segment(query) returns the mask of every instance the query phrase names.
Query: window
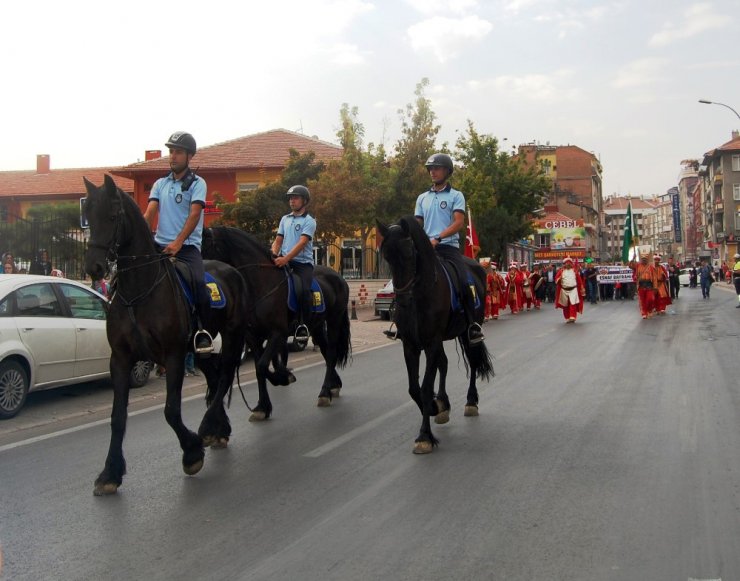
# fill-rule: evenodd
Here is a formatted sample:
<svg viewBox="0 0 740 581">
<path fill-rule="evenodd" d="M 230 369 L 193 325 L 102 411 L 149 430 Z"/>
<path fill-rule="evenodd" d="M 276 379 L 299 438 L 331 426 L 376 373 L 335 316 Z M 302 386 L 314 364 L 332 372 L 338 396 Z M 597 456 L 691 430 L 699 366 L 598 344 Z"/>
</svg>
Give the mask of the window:
<svg viewBox="0 0 740 581">
<path fill-rule="evenodd" d="M 538 244 L 540 248 L 546 248 L 550 247 L 550 233 L 544 233 L 542 234 L 538 234 Z"/>
<path fill-rule="evenodd" d="M 106 319 L 106 307 L 103 301 L 97 296 L 85 290 L 75 286 L 67 284 L 63 284 L 58 286 L 66 298 L 73 318 L 93 319 L 102 320 Z"/>
<path fill-rule="evenodd" d="M 732 155 L 732 171 L 740 171 L 740 155 Z"/>
<path fill-rule="evenodd" d="M 740 183 L 734 183 L 733 186 L 733 200 L 738 201 L 740 201 Z"/>
<path fill-rule="evenodd" d="M 26 286 L 15 291 L 18 316 L 35 317 L 39 316 L 44 317 L 62 316 L 62 309 L 50 284 L 46 283 L 39 283 Z"/>
<path fill-rule="evenodd" d="M 246 193 L 255 190 L 259 187 L 259 183 L 250 182 L 248 183 L 239 183 L 238 185 L 238 189 L 239 193 Z"/>
</svg>

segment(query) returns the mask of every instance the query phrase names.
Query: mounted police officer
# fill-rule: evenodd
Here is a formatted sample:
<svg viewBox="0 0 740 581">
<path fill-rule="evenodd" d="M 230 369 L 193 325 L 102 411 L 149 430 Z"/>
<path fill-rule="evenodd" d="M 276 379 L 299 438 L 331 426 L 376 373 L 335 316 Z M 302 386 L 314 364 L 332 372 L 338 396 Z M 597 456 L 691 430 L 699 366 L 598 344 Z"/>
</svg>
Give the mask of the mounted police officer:
<svg viewBox="0 0 740 581">
<path fill-rule="evenodd" d="M 415 216 L 424 229 L 438 255 L 448 261 L 453 263 L 457 271 L 463 306 L 468 326 L 468 337 L 471 344 L 480 343 L 484 338 L 481 327 L 474 319 L 474 309 L 473 298 L 467 278 L 468 267 L 465 263 L 459 247 L 459 233 L 465 226 L 466 203 L 463 193 L 452 188 L 448 180 L 454 170 L 451 157 L 443 153 L 435 153 L 429 157 L 425 164 L 433 183 L 431 189 L 418 196 L 415 209 Z"/>
<path fill-rule="evenodd" d="M 207 186 L 205 180 L 193 172 L 189 166 L 190 161 L 197 152 L 196 141 L 190 133 L 176 132 L 170 136 L 165 145 L 169 148 L 169 160 L 171 171 L 168 175 L 157 180 L 152 188 L 144 217 L 151 228 L 159 214 L 155 236 L 155 240 L 164 253 L 186 262 L 194 278 L 197 310 L 197 330 L 193 338 L 195 353 L 209 353 L 213 351 L 212 337 L 205 328 L 210 315 L 210 297 L 204 281 L 204 270 L 201 252 L 203 221 L 203 212 L 206 202 Z"/>
<path fill-rule="evenodd" d="M 307 207 L 310 201 L 310 193 L 307 187 L 300 185 L 294 185 L 286 193 L 291 212 L 283 216 L 280 221 L 276 237 L 272 245 L 273 261 L 276 266 L 281 267 L 287 266 L 298 275 L 301 281 L 302 291 L 298 298 L 300 302 L 299 315 L 300 323 L 296 329 L 294 337 L 296 341 L 304 345 L 308 342 L 309 334 L 307 325 L 310 320 L 313 303 L 313 297 L 311 289 L 314 268 L 313 247 L 313 240 L 316 228 L 316 221 L 308 212 Z"/>
</svg>

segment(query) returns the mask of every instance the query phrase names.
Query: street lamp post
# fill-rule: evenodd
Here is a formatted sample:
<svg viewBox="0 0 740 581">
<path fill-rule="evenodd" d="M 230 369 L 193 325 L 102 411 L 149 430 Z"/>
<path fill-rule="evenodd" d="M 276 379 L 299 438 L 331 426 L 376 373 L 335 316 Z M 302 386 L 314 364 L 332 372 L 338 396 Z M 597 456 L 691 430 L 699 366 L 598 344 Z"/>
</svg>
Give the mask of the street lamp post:
<svg viewBox="0 0 740 581">
<path fill-rule="evenodd" d="M 740 115 L 735 109 L 728 105 L 723 103 L 711 101 L 709 100 L 701 99 L 697 102 L 704 104 L 714 104 L 722 106 L 729 109 L 740 119 Z"/>
</svg>

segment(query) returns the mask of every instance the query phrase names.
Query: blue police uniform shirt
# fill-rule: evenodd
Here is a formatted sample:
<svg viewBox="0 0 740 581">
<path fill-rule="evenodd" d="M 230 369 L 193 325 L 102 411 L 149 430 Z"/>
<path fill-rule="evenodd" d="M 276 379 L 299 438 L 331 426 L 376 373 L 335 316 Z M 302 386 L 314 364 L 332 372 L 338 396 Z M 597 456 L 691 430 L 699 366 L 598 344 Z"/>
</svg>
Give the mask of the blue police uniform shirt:
<svg viewBox="0 0 740 581">
<path fill-rule="evenodd" d="M 180 233 L 190 213 L 191 204 L 196 203 L 205 208 L 207 188 L 205 180 L 201 177 L 197 176 L 188 190 L 182 191 L 182 180 L 175 180 L 171 172 L 168 176 L 158 179 L 152 188 L 149 200 L 157 200 L 159 204 L 159 216 L 155 240 L 159 245 L 165 246 L 176 239 Z M 204 217 L 202 212 L 196 227 L 183 244 L 201 248 Z"/>
<path fill-rule="evenodd" d="M 301 215 L 297 216 L 290 213 L 282 217 L 279 225 L 277 234 L 283 237 L 283 241 L 281 249 L 281 255 L 287 255 L 296 245 L 299 242 L 302 235 L 306 235 L 309 239 L 309 241 L 298 255 L 292 259 L 298 262 L 313 264 L 313 239 L 316 228 L 316 220 L 307 212 Z"/>
<path fill-rule="evenodd" d="M 444 190 L 437 192 L 431 189 L 419 195 L 416 202 L 415 216 L 423 219 L 423 228 L 430 239 L 436 237 L 454 222 L 453 214 L 457 211 L 465 213 L 466 206 L 464 195 L 447 184 Z M 456 233 L 451 236 L 442 239 L 440 243 L 459 248 L 459 237 Z"/>
</svg>

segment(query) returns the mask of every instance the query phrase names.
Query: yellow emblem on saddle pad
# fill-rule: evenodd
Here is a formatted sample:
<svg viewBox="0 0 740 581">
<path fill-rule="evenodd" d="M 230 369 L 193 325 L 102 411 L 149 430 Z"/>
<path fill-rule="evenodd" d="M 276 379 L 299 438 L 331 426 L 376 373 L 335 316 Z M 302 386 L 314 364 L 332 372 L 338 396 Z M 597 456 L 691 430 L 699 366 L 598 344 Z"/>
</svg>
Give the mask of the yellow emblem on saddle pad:
<svg viewBox="0 0 740 581">
<path fill-rule="evenodd" d="M 207 282 L 206 285 L 210 292 L 211 302 L 218 303 L 222 301 L 222 297 L 218 285 L 214 282 Z"/>
<path fill-rule="evenodd" d="M 322 304 L 322 293 L 317 291 L 315 291 L 311 294 L 313 294 L 313 306 L 321 306 Z"/>
</svg>

